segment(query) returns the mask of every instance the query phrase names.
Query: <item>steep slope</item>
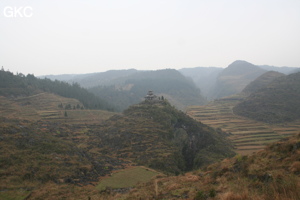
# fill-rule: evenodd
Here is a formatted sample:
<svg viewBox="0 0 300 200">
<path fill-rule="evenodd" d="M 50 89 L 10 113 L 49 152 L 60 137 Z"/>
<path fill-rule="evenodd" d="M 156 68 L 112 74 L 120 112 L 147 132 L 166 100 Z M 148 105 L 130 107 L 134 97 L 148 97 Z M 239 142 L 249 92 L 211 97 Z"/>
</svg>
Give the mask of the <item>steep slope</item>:
<svg viewBox="0 0 300 200">
<path fill-rule="evenodd" d="M 254 65 L 245 61 L 238 61 L 240 60 L 236 61 L 231 64 L 221 72 L 217 78 L 217 80 L 213 90 L 211 92 L 209 96 L 213 98 L 213 99 L 218 98 L 219 98 L 231 95 L 241 92 L 250 82 L 254 80 L 261 75 L 266 72 L 266 71 L 257 66 Z"/>
<path fill-rule="evenodd" d="M 70 184 L 75 185 L 87 185 L 93 182 L 97 182 L 100 176 L 104 176 L 111 173 L 112 169 L 122 167 L 125 163 L 123 161 L 108 157 L 100 153 L 90 152 L 86 149 L 81 147 L 85 144 L 83 138 L 87 128 L 83 126 L 62 124 L 56 122 L 34 121 L 10 119 L 1 116 L 0 121 L 0 175 L 1 179 L 0 184 L 0 199 L 24 199 L 29 196 L 32 192 L 39 191 L 40 187 L 49 189 L 49 184 L 56 184 L 65 187 Z M 48 198 L 51 198 L 51 194 L 48 193 Z"/>
<path fill-rule="evenodd" d="M 261 199 L 268 200 L 293 200 L 300 199 L 300 192 L 299 188 L 300 184 L 300 135 L 298 135 L 272 144 L 264 150 L 249 156 L 242 156 L 238 155 L 230 159 L 225 159 L 221 162 L 213 164 L 202 170 L 195 171 L 181 176 L 167 177 L 158 176 L 157 178 L 146 184 L 141 184 L 127 194 L 119 195 L 110 194 L 111 200 L 115 197 L 122 199 L 146 199 L 150 196 L 154 199 L 191 199 L 200 200 L 204 199 L 227 200 L 240 200 L 244 199 L 253 200 L 257 200 Z"/>
<path fill-rule="evenodd" d="M 277 78 L 267 86 L 250 95 L 247 99 L 235 106 L 233 110 L 236 114 L 251 118 L 256 120 L 265 122 L 270 123 L 279 123 L 283 122 L 292 121 L 300 118 L 300 106 L 299 102 L 300 94 L 300 73 L 295 73 L 290 75 Z"/>
<path fill-rule="evenodd" d="M 212 90 L 215 83 L 219 74 L 223 69 L 224 68 L 210 67 L 198 67 L 194 68 L 184 68 L 179 70 L 183 75 L 189 77 L 195 82 L 196 86 L 200 88 L 202 95 L 210 99 L 209 95 L 211 90 Z"/>
<path fill-rule="evenodd" d="M 199 89 L 195 85 L 192 81 L 189 80 L 177 71 L 172 69 L 165 69 L 167 70 L 148 71 L 135 73 L 123 79 L 123 83 L 120 82 L 110 86 L 101 86 L 95 87 L 90 89 L 90 91 L 97 95 L 100 95 L 110 102 L 116 106 L 119 106 L 119 110 L 124 110 L 129 106 L 137 103 L 141 101 L 145 95 L 145 91 L 152 90 L 159 96 L 168 96 L 168 100 L 179 109 L 183 109 L 189 105 L 203 105 L 206 101 L 202 96 Z"/>
<path fill-rule="evenodd" d="M 279 77 L 281 77 L 285 75 L 283 74 L 278 72 L 272 71 L 268 71 L 260 76 L 250 83 L 243 89 L 242 93 L 248 96 L 249 95 L 265 87 L 269 84 L 274 80 Z"/>
<path fill-rule="evenodd" d="M 195 121 L 182 112 L 177 110 L 166 101 L 159 101 L 153 102 L 145 102 L 135 105 L 124 111 L 124 116 L 114 117 L 107 121 L 105 125 L 101 131 L 95 134 L 98 138 L 93 138 L 92 143 L 102 147 L 109 154 L 116 155 L 120 158 L 127 158 L 136 163 L 160 170 L 170 173 L 179 173 L 183 171 L 194 169 L 208 164 L 220 159 L 234 154 L 229 143 L 223 135 L 227 135 L 221 131 L 217 132 L 213 129 L 205 125 Z"/>
</svg>

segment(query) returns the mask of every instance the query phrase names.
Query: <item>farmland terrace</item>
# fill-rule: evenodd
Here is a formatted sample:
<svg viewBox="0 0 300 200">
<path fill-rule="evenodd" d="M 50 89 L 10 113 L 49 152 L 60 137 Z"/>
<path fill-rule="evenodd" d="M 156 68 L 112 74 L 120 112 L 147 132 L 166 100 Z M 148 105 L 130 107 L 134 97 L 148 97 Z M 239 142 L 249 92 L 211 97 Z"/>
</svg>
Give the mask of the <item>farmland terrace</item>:
<svg viewBox="0 0 300 200">
<path fill-rule="evenodd" d="M 300 132 L 300 121 L 296 121 L 282 124 L 269 124 L 249 119 L 245 117 L 239 116 L 234 114 L 232 110 L 235 105 L 242 100 L 239 98 L 222 98 L 224 99 L 215 100 L 204 106 L 190 106 L 187 111 L 188 115 L 189 115 L 195 119 L 214 128 L 220 128 L 224 131 L 230 133 L 229 139 L 233 141 L 237 153 L 244 155 L 252 153 L 261 150 L 268 144 L 271 142 L 277 141 L 284 137 L 295 134 Z"/>
</svg>

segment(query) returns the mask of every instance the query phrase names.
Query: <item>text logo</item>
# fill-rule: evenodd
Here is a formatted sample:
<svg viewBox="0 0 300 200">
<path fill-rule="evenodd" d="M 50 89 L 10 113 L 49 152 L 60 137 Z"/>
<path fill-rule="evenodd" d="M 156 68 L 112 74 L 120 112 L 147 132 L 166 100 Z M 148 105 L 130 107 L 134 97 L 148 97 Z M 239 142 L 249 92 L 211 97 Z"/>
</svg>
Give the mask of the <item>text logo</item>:
<svg viewBox="0 0 300 200">
<path fill-rule="evenodd" d="M 16 7 L 6 6 L 3 11 L 4 16 L 8 18 L 15 18 L 19 17 L 23 18 L 23 17 L 27 18 L 32 17 L 33 13 L 32 11 L 33 11 L 32 7 L 28 6 L 22 7 Z"/>
</svg>

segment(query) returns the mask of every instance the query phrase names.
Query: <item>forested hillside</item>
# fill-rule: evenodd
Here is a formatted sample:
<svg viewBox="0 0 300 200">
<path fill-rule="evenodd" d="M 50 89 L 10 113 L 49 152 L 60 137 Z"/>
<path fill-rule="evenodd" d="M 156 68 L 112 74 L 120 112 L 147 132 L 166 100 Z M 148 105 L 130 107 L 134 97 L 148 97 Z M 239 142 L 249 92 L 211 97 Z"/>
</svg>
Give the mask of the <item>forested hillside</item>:
<svg viewBox="0 0 300 200">
<path fill-rule="evenodd" d="M 280 77 L 275 80 L 265 87 L 252 94 L 242 102 L 237 105 L 234 109 L 234 113 L 257 120 L 262 121 L 269 123 L 277 123 L 296 120 L 300 118 L 300 106 L 299 102 L 300 96 L 300 73 L 295 73 L 290 75 Z"/>
<path fill-rule="evenodd" d="M 249 95 L 265 87 L 269 84 L 274 80 L 279 77 L 286 76 L 282 73 L 281 73 L 273 71 L 268 71 L 257 78 L 246 86 L 242 92 L 243 94 L 248 95 Z"/>
<path fill-rule="evenodd" d="M 16 75 L 12 73 L 7 71 L 1 70 L 0 73 L 0 95 L 10 97 L 16 97 L 27 96 L 37 94 L 41 92 L 48 92 L 57 94 L 64 97 L 73 98 L 77 99 L 83 104 L 85 108 L 94 109 L 98 109 L 113 110 L 112 106 L 104 100 L 96 96 L 85 89 L 79 86 L 79 84 L 69 84 L 65 82 L 59 81 L 52 81 L 49 79 L 38 79 L 33 75 L 29 74 L 26 76 L 20 73 Z"/>
</svg>

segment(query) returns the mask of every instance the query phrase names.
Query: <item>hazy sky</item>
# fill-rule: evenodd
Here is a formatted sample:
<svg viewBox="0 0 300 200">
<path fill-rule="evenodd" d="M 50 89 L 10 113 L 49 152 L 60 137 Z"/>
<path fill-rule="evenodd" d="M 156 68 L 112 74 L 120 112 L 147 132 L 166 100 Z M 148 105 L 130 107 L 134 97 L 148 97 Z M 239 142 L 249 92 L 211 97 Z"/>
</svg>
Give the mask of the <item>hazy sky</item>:
<svg viewBox="0 0 300 200">
<path fill-rule="evenodd" d="M 282 66 L 300 67 L 300 0 L 146 0 L 12 0 L 0 0 L 0 66 L 13 72 L 32 73 L 36 75 L 49 74 L 78 73 L 85 73 L 105 71 L 112 69 L 126 69 L 130 68 L 143 69 L 183 68 L 188 67 L 207 66 L 226 67 L 235 60 L 243 60 L 260 65 L 264 64 Z"/>
</svg>

